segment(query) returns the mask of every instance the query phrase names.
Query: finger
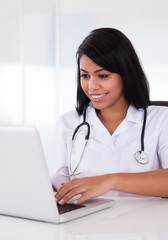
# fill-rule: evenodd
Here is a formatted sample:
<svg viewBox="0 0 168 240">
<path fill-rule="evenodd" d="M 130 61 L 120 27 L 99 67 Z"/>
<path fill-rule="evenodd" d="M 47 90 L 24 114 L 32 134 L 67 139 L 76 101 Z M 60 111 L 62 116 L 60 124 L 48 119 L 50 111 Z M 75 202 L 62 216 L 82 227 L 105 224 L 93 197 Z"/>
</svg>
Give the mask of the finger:
<svg viewBox="0 0 168 240">
<path fill-rule="evenodd" d="M 74 180 L 76 179 L 74 179 L 66 183 L 64 182 L 62 182 L 60 188 L 59 187 L 58 192 L 61 192 L 64 188 L 62 187 L 67 187 L 68 189 L 68 186 L 72 186 L 70 185 L 75 183 L 75 181 Z"/>
<path fill-rule="evenodd" d="M 69 182 L 64 184 L 65 185 L 62 185 L 56 195 L 58 203 L 65 195 L 67 195 L 69 191 L 71 191 L 78 186 L 77 181 L 74 180 L 73 182 L 73 180 Z"/>
<path fill-rule="evenodd" d="M 67 203 L 69 200 L 77 195 L 81 194 L 82 190 L 81 192 L 81 188 L 76 188 L 70 191 L 70 192 L 65 195 L 64 196 L 63 198 L 59 200 L 59 203 L 62 204 Z"/>
<path fill-rule="evenodd" d="M 80 197 L 73 202 L 75 204 L 80 204 L 84 202 L 90 198 L 91 197 L 87 194 L 89 193 L 83 193 Z"/>
</svg>

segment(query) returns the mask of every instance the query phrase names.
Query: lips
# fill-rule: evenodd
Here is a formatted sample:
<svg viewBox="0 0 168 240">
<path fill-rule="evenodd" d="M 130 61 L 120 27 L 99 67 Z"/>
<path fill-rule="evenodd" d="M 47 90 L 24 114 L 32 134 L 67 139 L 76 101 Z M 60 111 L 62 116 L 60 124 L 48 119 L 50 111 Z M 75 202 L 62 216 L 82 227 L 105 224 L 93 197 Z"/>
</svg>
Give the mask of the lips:
<svg viewBox="0 0 168 240">
<path fill-rule="evenodd" d="M 107 94 L 108 93 L 101 93 L 99 94 L 89 94 L 91 99 L 91 100 L 95 102 L 96 101 L 97 102 L 103 100 L 104 98 Z"/>
<path fill-rule="evenodd" d="M 106 95 L 106 92 L 105 94 L 95 95 L 91 95 L 92 98 L 97 99 L 98 99 Z"/>
</svg>

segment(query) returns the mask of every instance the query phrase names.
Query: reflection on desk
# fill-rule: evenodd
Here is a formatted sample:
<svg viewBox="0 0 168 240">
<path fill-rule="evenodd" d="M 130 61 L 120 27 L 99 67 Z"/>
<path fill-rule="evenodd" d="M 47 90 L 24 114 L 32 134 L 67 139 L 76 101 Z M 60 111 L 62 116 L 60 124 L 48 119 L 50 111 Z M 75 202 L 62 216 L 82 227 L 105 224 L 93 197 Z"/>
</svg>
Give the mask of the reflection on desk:
<svg viewBox="0 0 168 240">
<path fill-rule="evenodd" d="M 168 199 L 157 198 L 129 197 L 115 197 L 115 205 L 108 209 L 62 224 L 52 224 L 5 216 L 0 215 L 0 239 L 5 240 L 22 240 L 26 239 L 33 240 L 71 240 L 103 240 L 101 239 L 109 240 L 113 239 L 118 240 L 157 240 L 163 240 L 168 239 Z"/>
</svg>

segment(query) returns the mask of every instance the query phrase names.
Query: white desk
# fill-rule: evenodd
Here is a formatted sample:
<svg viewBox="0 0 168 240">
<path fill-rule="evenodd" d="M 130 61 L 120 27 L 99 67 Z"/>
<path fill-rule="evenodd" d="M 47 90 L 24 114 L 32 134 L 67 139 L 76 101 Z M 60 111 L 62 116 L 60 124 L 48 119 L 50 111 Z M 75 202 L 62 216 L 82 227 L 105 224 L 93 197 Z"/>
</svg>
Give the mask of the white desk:
<svg viewBox="0 0 168 240">
<path fill-rule="evenodd" d="M 121 197 L 119 198 L 115 198 L 116 202 L 113 207 L 70 222 L 59 224 L 52 224 L 4 216 L 0 215 L 0 239 L 3 240 L 71 240 L 112 240 L 110 239 L 119 240 L 164 240 L 168 239 L 168 199 L 154 198 Z"/>
</svg>

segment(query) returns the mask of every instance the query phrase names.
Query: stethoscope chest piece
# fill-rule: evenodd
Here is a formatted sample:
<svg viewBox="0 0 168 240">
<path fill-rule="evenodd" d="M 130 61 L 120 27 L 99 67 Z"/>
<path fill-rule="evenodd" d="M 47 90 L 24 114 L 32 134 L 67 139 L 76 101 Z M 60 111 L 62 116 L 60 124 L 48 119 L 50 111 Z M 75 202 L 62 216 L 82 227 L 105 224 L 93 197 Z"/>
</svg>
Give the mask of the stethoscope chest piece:
<svg viewBox="0 0 168 240">
<path fill-rule="evenodd" d="M 135 154 L 135 159 L 136 159 L 138 163 L 143 164 L 147 164 L 149 161 L 148 155 L 143 151 L 137 151 Z"/>
</svg>

